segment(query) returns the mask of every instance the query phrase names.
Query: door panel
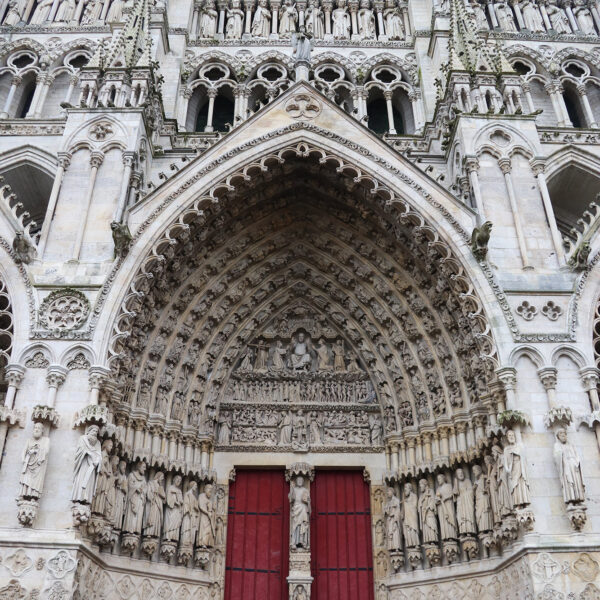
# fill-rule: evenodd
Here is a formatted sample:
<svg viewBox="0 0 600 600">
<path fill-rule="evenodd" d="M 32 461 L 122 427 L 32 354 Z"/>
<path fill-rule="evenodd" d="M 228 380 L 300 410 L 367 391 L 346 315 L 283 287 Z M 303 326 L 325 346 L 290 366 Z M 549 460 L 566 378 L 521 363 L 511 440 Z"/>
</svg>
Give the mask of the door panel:
<svg viewBox="0 0 600 600">
<path fill-rule="evenodd" d="M 229 500 L 227 534 L 227 551 L 225 585 L 225 600 L 287 600 L 288 550 L 289 523 L 288 518 L 288 486 L 285 481 L 283 471 L 265 470 L 237 470 L 235 481 L 231 483 L 229 490 Z"/>
<path fill-rule="evenodd" d="M 369 488 L 363 477 L 362 471 L 317 471 L 315 478 L 311 485 L 311 551 L 313 581 L 311 600 L 374 600 L 373 581 L 370 500 Z"/>
</svg>

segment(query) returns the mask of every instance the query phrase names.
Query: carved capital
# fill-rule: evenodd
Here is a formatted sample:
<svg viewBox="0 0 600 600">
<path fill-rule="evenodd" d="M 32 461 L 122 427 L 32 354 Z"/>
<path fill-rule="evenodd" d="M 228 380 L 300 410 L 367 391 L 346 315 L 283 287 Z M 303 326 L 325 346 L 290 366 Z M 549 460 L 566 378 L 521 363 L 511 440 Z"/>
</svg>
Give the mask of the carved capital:
<svg viewBox="0 0 600 600">
<path fill-rule="evenodd" d="M 66 171 L 70 165 L 72 157 L 71 153 L 67 152 L 59 152 L 58 155 L 58 160 L 59 166 L 60 166 Z"/>
<path fill-rule="evenodd" d="M 67 369 L 59 365 L 51 365 L 48 369 L 46 380 L 50 388 L 59 388 L 64 382 L 66 378 L 67 373 Z"/>
<path fill-rule="evenodd" d="M 92 168 L 98 168 L 102 165 L 104 158 L 104 153 L 97 151 L 95 151 L 91 153 L 90 158 L 90 164 Z"/>
<path fill-rule="evenodd" d="M 536 178 L 539 174 L 543 174 L 545 172 L 546 160 L 542 158 L 535 158 L 530 161 L 530 165 L 532 169 L 533 173 Z"/>
<path fill-rule="evenodd" d="M 89 375 L 88 380 L 90 389 L 100 389 L 107 378 L 110 372 L 106 367 L 100 366 L 92 366 L 89 370 Z"/>
<path fill-rule="evenodd" d="M 207 93 L 208 98 L 216 98 L 218 94 L 218 90 L 215 88 L 209 88 L 206 93 Z"/>
<path fill-rule="evenodd" d="M 22 81 L 22 77 L 17 75 L 16 75 L 12 77 L 11 81 L 11 85 L 16 86 L 20 85 Z"/>
<path fill-rule="evenodd" d="M 599 374 L 598 368 L 594 367 L 583 367 L 579 372 L 584 389 L 588 392 L 598 386 Z"/>
<path fill-rule="evenodd" d="M 511 172 L 512 168 L 512 166 L 510 158 L 505 157 L 498 160 L 498 164 L 503 174 L 507 174 Z"/>
<path fill-rule="evenodd" d="M 9 386 L 13 386 L 14 388 L 19 389 L 21 383 L 22 383 L 26 369 L 22 366 L 17 364 L 10 364 L 6 366 L 4 374 L 6 380 Z"/>
<path fill-rule="evenodd" d="M 496 373 L 505 390 L 510 391 L 508 390 L 514 391 L 516 388 L 516 369 L 513 367 L 502 367 L 498 369 L 497 368 Z"/>
<path fill-rule="evenodd" d="M 466 169 L 469 173 L 473 171 L 479 171 L 480 166 L 478 158 L 475 156 L 469 156 L 465 157 L 465 167 Z"/>
<path fill-rule="evenodd" d="M 539 378 L 545 389 L 547 391 L 555 389 L 557 384 L 557 369 L 554 367 L 548 367 L 550 366 L 541 368 L 537 371 Z"/>
<path fill-rule="evenodd" d="M 136 153 L 132 151 L 125 151 L 124 153 L 123 151 L 122 159 L 124 166 L 128 167 L 132 167 L 135 161 L 136 157 Z"/>
</svg>

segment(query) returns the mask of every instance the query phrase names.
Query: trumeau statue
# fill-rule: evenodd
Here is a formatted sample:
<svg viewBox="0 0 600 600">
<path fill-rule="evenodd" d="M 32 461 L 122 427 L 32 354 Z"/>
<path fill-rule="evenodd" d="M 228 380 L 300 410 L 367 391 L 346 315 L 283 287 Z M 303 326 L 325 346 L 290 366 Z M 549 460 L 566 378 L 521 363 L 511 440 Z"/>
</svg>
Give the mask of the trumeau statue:
<svg viewBox="0 0 600 600">
<path fill-rule="evenodd" d="M 146 467 L 146 463 L 140 460 L 128 477 L 128 491 L 124 514 L 123 531 L 134 534 L 139 534 L 142 530 L 142 522 L 146 497 L 147 484 L 145 475 Z"/>
<path fill-rule="evenodd" d="M 401 508 L 400 501 L 392 487 L 388 487 L 387 492 L 387 501 L 384 507 L 385 524 L 386 532 L 386 546 L 388 550 L 402 549 L 401 532 Z"/>
<path fill-rule="evenodd" d="M 42 494 L 49 450 L 50 442 L 49 437 L 44 435 L 44 425 L 38 422 L 34 424 L 32 439 L 31 437 L 27 442 L 23 452 L 23 460 L 20 479 L 20 491 L 19 496 L 23 498 L 39 499 Z"/>
<path fill-rule="evenodd" d="M 210 548 L 215 546 L 215 513 L 214 502 L 212 496 L 214 488 L 212 484 L 207 484 L 198 499 L 199 520 L 197 538 L 197 544 L 199 547 Z"/>
<path fill-rule="evenodd" d="M 181 523 L 183 518 L 183 494 L 181 489 L 182 477 L 178 474 L 173 477 L 172 484 L 167 487 L 166 504 L 163 539 L 176 542 L 179 540 Z"/>
<path fill-rule="evenodd" d="M 436 478 L 437 484 L 436 499 L 436 503 L 438 507 L 438 515 L 440 526 L 440 531 L 442 539 L 444 540 L 457 538 L 457 526 L 454 502 L 454 492 L 452 484 L 448 481 L 446 476 L 442 474 L 438 474 Z"/>
<path fill-rule="evenodd" d="M 301 550 L 309 550 L 309 539 L 310 499 L 309 492 L 304 486 L 304 478 L 298 475 L 291 487 L 289 494 L 290 506 L 290 545 L 292 549 Z"/>
<path fill-rule="evenodd" d="M 517 443 L 515 433 L 511 430 L 507 430 L 506 437 L 508 443 L 503 452 L 504 460 L 504 467 L 506 474 L 513 505 L 517 507 L 521 507 L 530 504 L 530 499 L 529 486 L 527 478 L 525 460 L 523 454 L 523 449 L 521 444 Z"/>
<path fill-rule="evenodd" d="M 407 547 L 418 547 L 420 543 L 419 538 L 419 523 L 418 500 L 416 492 L 413 489 L 412 483 L 408 482 L 404 486 L 403 518 L 402 523 L 404 538 Z"/>
<path fill-rule="evenodd" d="M 565 503 L 579 503 L 585 501 L 585 488 L 582 475 L 580 458 L 576 449 L 568 440 L 566 431 L 563 427 L 556 431 L 556 441 L 554 445 L 554 456 L 558 469 L 563 492 L 563 496 Z"/>
<path fill-rule="evenodd" d="M 466 477 L 462 468 L 458 468 L 455 472 L 456 478 L 454 484 L 454 495 L 456 499 L 456 510 L 459 533 L 464 534 L 469 534 L 476 533 L 474 498 L 473 485 L 470 479 Z"/>
<path fill-rule="evenodd" d="M 159 537 L 161 533 L 164 508 L 166 497 L 164 489 L 164 474 L 159 470 L 147 484 L 146 503 L 146 507 L 144 515 L 144 523 L 143 532 L 144 536 L 153 537 Z"/>
<path fill-rule="evenodd" d="M 423 544 L 437 542 L 439 539 L 436 515 L 436 500 L 428 481 L 424 478 L 419 481 L 419 499 L 418 503 L 419 515 L 419 521 L 423 539 Z"/>
<path fill-rule="evenodd" d="M 102 451 L 100 443 L 98 439 L 99 429 L 97 425 L 90 425 L 86 430 L 85 434 L 80 437 L 75 455 L 74 474 L 72 493 L 72 501 L 85 504 L 91 504 L 95 493 L 97 476 L 102 462 Z"/>
</svg>

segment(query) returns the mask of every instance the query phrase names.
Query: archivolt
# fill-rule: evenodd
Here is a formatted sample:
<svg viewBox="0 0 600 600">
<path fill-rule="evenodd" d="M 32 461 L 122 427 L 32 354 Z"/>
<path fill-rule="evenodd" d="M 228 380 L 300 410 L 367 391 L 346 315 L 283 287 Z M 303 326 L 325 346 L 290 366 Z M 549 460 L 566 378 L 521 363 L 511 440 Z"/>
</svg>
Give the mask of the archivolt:
<svg viewBox="0 0 600 600">
<path fill-rule="evenodd" d="M 290 306 L 298 302 L 330 322 L 366 366 L 385 414 L 393 414 L 398 430 L 411 430 L 469 420 L 474 411 L 486 413 L 479 400 L 494 377 L 496 350 L 482 306 L 459 260 L 431 226 L 389 187 L 339 158 L 301 142 L 264 157 L 222 180 L 181 213 L 151 250 L 134 278 L 114 327 L 109 360 L 117 387 L 114 396 L 119 413 L 169 424 L 171 428 L 191 426 L 211 435 L 219 402 L 244 346 Z"/>
</svg>

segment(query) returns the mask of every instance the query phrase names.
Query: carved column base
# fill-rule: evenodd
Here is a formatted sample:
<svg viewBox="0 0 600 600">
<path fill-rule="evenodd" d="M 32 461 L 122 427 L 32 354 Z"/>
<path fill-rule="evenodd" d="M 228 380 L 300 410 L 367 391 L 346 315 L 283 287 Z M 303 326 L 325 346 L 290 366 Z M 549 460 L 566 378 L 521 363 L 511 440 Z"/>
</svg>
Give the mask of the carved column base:
<svg viewBox="0 0 600 600">
<path fill-rule="evenodd" d="M 121 547 L 123 551 L 127 554 L 131 555 L 135 552 L 138 547 L 139 543 L 139 534 L 125 533 L 122 538 Z"/>
<path fill-rule="evenodd" d="M 158 549 L 159 543 L 157 537 L 147 537 L 143 539 L 141 546 L 141 552 L 149 559 L 151 559 Z"/>
<path fill-rule="evenodd" d="M 527 531 L 532 531 L 534 526 L 535 518 L 533 511 L 529 509 L 525 508 L 520 508 L 517 512 L 517 519 L 520 525 Z"/>
<path fill-rule="evenodd" d="M 194 558 L 194 562 L 197 567 L 203 570 L 207 569 L 210 563 L 212 551 L 206 548 L 200 548 L 196 550 Z"/>
<path fill-rule="evenodd" d="M 479 544 L 477 540 L 474 535 L 461 535 L 461 542 L 462 548 L 466 555 L 469 560 L 477 559 L 479 556 Z"/>
<path fill-rule="evenodd" d="M 421 552 L 419 548 L 414 547 L 412 548 L 407 548 L 408 560 L 410 567 L 414 570 L 418 568 L 422 565 L 422 556 Z"/>
<path fill-rule="evenodd" d="M 450 564 L 459 560 L 460 558 L 460 551 L 459 546 L 457 542 L 453 540 L 447 540 L 443 542 L 443 551 L 447 561 Z"/>
<path fill-rule="evenodd" d="M 193 557 L 193 548 L 191 544 L 186 544 L 181 546 L 178 555 L 178 564 L 186 566 Z"/>
<path fill-rule="evenodd" d="M 438 566 L 441 561 L 441 555 L 439 547 L 437 543 L 430 543 L 423 546 L 425 555 L 431 567 Z"/>
<path fill-rule="evenodd" d="M 405 563 L 405 558 L 403 550 L 392 550 L 389 552 L 390 556 L 390 561 L 392 569 L 395 574 L 401 570 Z"/>
<path fill-rule="evenodd" d="M 587 507 L 583 504 L 568 504 L 567 507 L 567 513 L 571 522 L 572 527 L 577 531 L 581 530 L 585 524 L 587 520 L 587 514 L 586 516 Z"/>
<path fill-rule="evenodd" d="M 39 506 L 38 500 L 34 499 L 27 499 L 21 498 L 17 500 L 18 512 L 17 517 L 20 524 L 25 527 L 31 527 L 37 516 L 37 513 Z"/>
<path fill-rule="evenodd" d="M 177 548 L 177 542 L 169 540 L 162 540 L 160 552 L 161 556 L 166 562 L 170 562 L 176 554 Z"/>
<path fill-rule="evenodd" d="M 72 510 L 73 522 L 74 526 L 78 526 L 82 524 L 86 523 L 90 520 L 91 512 L 90 505 L 77 503 L 72 503 Z"/>
</svg>

